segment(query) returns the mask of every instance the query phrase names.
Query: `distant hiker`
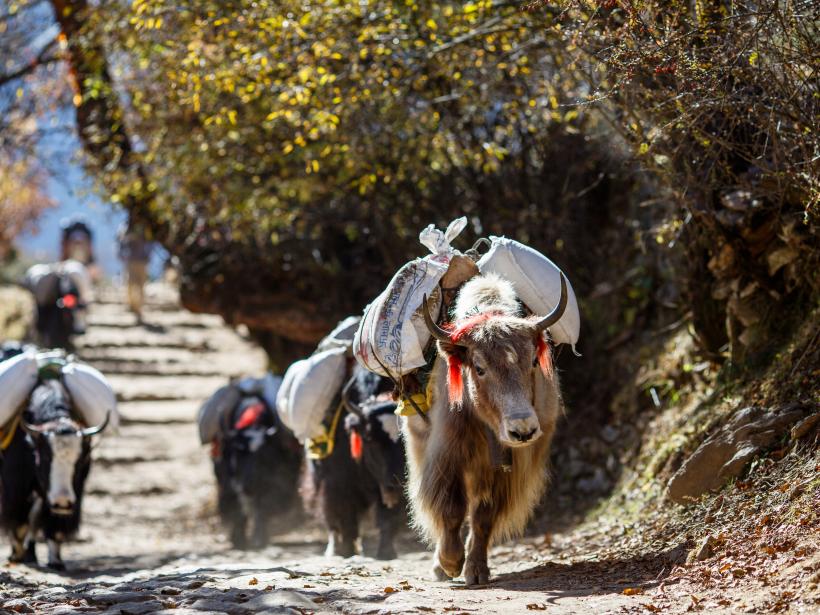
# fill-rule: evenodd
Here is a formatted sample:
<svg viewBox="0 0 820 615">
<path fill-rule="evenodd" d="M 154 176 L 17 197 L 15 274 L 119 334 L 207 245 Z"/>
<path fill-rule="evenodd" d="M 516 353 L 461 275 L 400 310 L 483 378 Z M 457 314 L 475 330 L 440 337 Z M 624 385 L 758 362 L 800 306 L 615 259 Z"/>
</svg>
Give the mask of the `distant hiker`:
<svg viewBox="0 0 820 615">
<path fill-rule="evenodd" d="M 60 224 L 61 228 L 61 260 L 75 260 L 87 266 L 94 262 L 93 245 L 93 233 L 85 217 L 83 216 L 75 216 L 63 219 Z"/>
<path fill-rule="evenodd" d="M 60 249 L 60 261 L 74 260 L 86 267 L 91 278 L 95 282 L 99 280 L 100 273 L 95 261 L 93 246 L 93 232 L 87 218 L 80 214 L 61 219 L 60 225 L 61 230 Z"/>
<path fill-rule="evenodd" d="M 142 311 L 144 300 L 144 286 L 147 280 L 148 265 L 153 247 L 152 243 L 147 238 L 145 229 L 137 224 L 129 223 L 122 227 L 118 235 L 119 249 L 119 255 L 126 267 L 128 302 L 130 310 L 137 316 L 138 321 L 142 321 Z"/>
</svg>

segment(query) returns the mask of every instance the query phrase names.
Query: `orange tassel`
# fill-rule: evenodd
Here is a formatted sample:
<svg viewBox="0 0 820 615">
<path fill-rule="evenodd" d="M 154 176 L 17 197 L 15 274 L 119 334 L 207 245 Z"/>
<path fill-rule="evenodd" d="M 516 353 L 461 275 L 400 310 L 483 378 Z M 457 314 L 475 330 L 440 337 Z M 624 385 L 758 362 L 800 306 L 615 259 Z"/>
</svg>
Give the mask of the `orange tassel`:
<svg viewBox="0 0 820 615">
<path fill-rule="evenodd" d="M 460 359 L 454 355 L 448 356 L 448 385 L 449 401 L 451 405 L 461 406 L 462 402 L 463 392 L 462 367 L 462 363 Z"/>
<path fill-rule="evenodd" d="M 542 372 L 546 378 L 551 378 L 553 374 L 553 365 L 551 348 L 540 334 L 536 343 L 536 351 L 538 362 Z"/>
<path fill-rule="evenodd" d="M 363 453 L 363 442 L 360 434 L 355 430 L 350 431 L 350 449 L 352 457 L 357 461 L 361 460 Z"/>
</svg>

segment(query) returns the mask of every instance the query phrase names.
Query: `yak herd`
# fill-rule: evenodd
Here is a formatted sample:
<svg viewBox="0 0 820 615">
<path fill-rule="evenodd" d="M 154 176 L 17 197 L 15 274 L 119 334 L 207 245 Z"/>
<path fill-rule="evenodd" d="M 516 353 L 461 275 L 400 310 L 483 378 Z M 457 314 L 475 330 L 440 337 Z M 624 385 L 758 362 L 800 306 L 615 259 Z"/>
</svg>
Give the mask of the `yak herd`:
<svg viewBox="0 0 820 615">
<path fill-rule="evenodd" d="M 345 377 L 322 416 L 326 436 L 319 450 L 295 437 L 277 411 L 277 403 L 259 387 L 241 388 L 220 413 L 209 443 L 218 492 L 218 509 L 234 548 L 262 548 L 269 542 L 271 521 L 286 514 L 298 503 L 323 522 L 328 532 L 327 554 L 348 557 L 360 551 L 360 525 L 368 510 L 374 510 L 379 537 L 374 556 L 383 559 L 396 558 L 395 535 L 408 524 L 435 549 L 433 573 L 441 580 L 463 576 L 469 586 L 489 582 L 488 551 L 490 544 L 520 535 L 545 489 L 550 445 L 562 404 L 550 330 L 564 314 L 568 296 L 566 279 L 560 274 L 560 296 L 549 314 L 539 316 L 526 309 L 511 282 L 493 273 L 480 273 L 461 283 L 447 310 L 432 305 L 425 294 L 418 312 L 429 337 L 424 409 L 405 398 L 400 379 L 372 373 L 357 363 L 350 351 L 345 359 Z M 40 377 L 4 444 L 0 469 L 2 520 L 12 543 L 11 561 L 35 562 L 34 541 L 41 534 L 48 543 L 48 566 L 61 569 L 60 544 L 78 529 L 84 483 L 91 464 L 91 438 L 107 425 L 83 425 L 72 410 L 72 399 L 58 377 Z M 62 277 L 37 313 L 41 339 L 49 346 L 70 346 L 70 337 L 79 331 L 76 311 L 84 308 L 69 276 Z M 8 346 L 0 360 L 17 355 L 22 349 Z"/>
</svg>

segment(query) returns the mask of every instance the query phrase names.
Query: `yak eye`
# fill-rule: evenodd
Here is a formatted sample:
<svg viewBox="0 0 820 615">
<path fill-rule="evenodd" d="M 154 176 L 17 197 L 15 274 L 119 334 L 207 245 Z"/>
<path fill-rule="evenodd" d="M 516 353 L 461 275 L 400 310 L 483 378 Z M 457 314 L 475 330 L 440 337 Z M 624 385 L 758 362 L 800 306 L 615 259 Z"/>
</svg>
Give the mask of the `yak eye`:
<svg viewBox="0 0 820 615">
<path fill-rule="evenodd" d="M 474 365 L 474 366 L 476 374 L 480 377 L 485 375 L 486 372 L 485 369 L 477 364 Z"/>
<path fill-rule="evenodd" d="M 535 354 L 532 362 L 533 367 L 535 367 L 537 366 L 539 361 L 538 356 L 539 355 Z"/>
</svg>

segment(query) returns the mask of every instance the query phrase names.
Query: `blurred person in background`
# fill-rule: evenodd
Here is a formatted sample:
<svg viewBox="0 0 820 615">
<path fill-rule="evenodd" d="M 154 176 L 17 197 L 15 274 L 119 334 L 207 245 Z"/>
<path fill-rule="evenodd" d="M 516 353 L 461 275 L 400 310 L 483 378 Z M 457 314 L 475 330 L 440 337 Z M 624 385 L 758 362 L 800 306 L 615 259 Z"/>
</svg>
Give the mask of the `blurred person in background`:
<svg viewBox="0 0 820 615">
<path fill-rule="evenodd" d="M 76 260 L 87 268 L 92 280 L 99 281 L 99 270 L 96 265 L 93 247 L 93 232 L 87 219 L 83 214 L 65 218 L 60 222 L 61 232 L 60 261 Z"/>
<path fill-rule="evenodd" d="M 127 277 L 127 293 L 129 308 L 136 316 L 138 322 L 142 323 L 142 312 L 144 301 L 144 287 L 148 277 L 148 267 L 154 244 L 148 239 L 146 229 L 137 223 L 129 221 L 123 225 L 118 233 L 119 255 L 124 264 Z"/>
</svg>

